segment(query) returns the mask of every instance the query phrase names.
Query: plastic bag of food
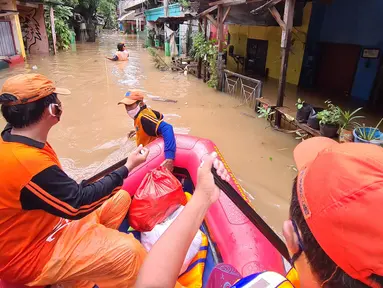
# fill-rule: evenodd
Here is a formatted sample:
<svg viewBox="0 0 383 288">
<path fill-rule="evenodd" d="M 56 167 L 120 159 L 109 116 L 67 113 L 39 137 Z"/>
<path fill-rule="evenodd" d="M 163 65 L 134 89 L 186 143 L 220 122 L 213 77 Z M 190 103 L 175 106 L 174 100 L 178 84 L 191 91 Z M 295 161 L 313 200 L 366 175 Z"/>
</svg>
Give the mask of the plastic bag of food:
<svg viewBox="0 0 383 288">
<path fill-rule="evenodd" d="M 182 211 L 185 206 L 181 206 L 169 217 L 163 222 L 155 226 L 151 232 L 145 232 L 141 233 L 141 243 L 148 252 L 150 251 L 153 246 L 161 236 L 168 228 Z M 198 252 L 202 243 L 202 232 L 199 230 L 196 234 L 188 250 L 179 275 L 185 272 L 191 262 Z"/>
<path fill-rule="evenodd" d="M 128 220 L 131 227 L 138 231 L 143 232 L 151 231 L 155 225 L 162 222 L 176 210 L 181 205 L 185 205 L 187 202 L 186 197 L 182 189 L 182 185 L 170 171 L 164 167 L 160 166 L 147 174 L 144 178 L 137 190 L 131 204 L 128 215 Z"/>
</svg>

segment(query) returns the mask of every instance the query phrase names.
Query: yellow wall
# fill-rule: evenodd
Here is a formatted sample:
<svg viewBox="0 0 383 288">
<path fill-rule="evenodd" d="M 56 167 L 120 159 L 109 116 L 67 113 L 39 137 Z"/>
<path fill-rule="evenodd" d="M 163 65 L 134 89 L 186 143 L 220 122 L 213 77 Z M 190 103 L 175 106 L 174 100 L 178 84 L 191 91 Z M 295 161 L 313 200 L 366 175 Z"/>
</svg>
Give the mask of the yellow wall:
<svg viewBox="0 0 383 288">
<path fill-rule="evenodd" d="M 20 51 L 24 59 L 26 58 L 26 55 L 24 43 L 23 39 L 22 34 L 19 17 L 18 13 L 17 15 L 14 15 L 14 19 L 17 33 L 17 36 L 19 41 Z M 16 0 L 13 0 L 14 9 L 17 10 Z"/>
<path fill-rule="evenodd" d="M 25 51 L 22 34 L 20 24 L 18 13 L 13 15 L 9 15 L 4 18 L 12 23 L 11 24 L 16 49 L 18 54 L 20 54 L 25 58 L 26 56 Z M 1 2 L 0 5 L 0 9 L 16 11 L 17 9 L 16 0 L 6 0 L 5 2 Z"/>
<path fill-rule="evenodd" d="M 251 26 L 237 25 L 229 25 L 230 41 L 230 45 L 234 45 L 234 54 L 246 56 L 247 52 L 247 39 L 268 40 L 268 49 L 266 66 L 269 70 L 269 77 L 279 79 L 281 64 L 281 28 L 276 26 L 274 27 Z M 287 75 L 287 82 L 298 85 L 304 53 L 306 39 L 311 13 L 312 3 L 307 3 L 304 9 L 303 21 L 302 26 L 293 29 L 292 44 L 293 42 L 292 50 L 290 54 Z M 237 65 L 232 57 L 228 56 L 228 70 L 237 71 Z M 240 64 L 238 73 L 242 68 Z"/>
<path fill-rule="evenodd" d="M 24 45 L 22 34 L 19 18 L 19 17 L 18 13 L 17 15 L 14 15 L 16 28 L 18 40 L 20 47 L 20 51 L 24 59 L 26 58 L 25 46 Z"/>
</svg>

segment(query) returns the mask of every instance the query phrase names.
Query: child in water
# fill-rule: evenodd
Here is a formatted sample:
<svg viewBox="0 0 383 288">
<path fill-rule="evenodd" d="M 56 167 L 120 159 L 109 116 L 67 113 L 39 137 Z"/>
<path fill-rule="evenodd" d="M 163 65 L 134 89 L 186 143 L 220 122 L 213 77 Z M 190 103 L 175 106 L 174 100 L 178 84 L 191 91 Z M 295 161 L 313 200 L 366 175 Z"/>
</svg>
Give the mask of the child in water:
<svg viewBox="0 0 383 288">
<path fill-rule="evenodd" d="M 117 46 L 117 51 L 113 57 L 105 57 L 108 59 L 114 61 L 127 61 L 129 57 L 129 54 L 124 43 L 118 43 Z"/>
</svg>

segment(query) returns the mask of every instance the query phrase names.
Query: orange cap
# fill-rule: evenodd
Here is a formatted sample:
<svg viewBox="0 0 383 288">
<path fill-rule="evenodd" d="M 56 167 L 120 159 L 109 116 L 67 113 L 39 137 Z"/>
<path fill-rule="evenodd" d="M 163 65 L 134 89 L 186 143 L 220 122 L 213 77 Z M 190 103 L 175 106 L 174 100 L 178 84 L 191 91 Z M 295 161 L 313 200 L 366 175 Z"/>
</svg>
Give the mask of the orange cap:
<svg viewBox="0 0 383 288">
<path fill-rule="evenodd" d="M 24 104 L 36 101 L 54 93 L 65 95 L 69 95 L 71 93 L 69 90 L 61 88 L 56 88 L 53 82 L 43 75 L 39 74 L 21 74 L 8 78 L 3 85 L 0 94 L 0 104 L 3 104 L 11 106 L 12 105 Z"/>
<path fill-rule="evenodd" d="M 383 276 L 383 226 L 380 221 L 383 217 L 383 148 L 372 144 L 352 143 L 339 144 L 331 139 L 320 137 L 314 137 L 299 144 L 294 151 L 294 157 L 299 171 L 297 185 L 297 191 L 301 209 L 308 225 L 316 240 L 329 257 L 350 276 L 372 287 L 381 287 L 376 283 L 369 278 L 373 274 Z"/>
<path fill-rule="evenodd" d="M 140 90 L 132 90 L 127 92 L 126 91 L 125 97 L 120 101 L 117 103 L 120 104 L 131 105 L 137 102 L 138 101 L 142 101 L 144 98 L 144 93 Z"/>
</svg>

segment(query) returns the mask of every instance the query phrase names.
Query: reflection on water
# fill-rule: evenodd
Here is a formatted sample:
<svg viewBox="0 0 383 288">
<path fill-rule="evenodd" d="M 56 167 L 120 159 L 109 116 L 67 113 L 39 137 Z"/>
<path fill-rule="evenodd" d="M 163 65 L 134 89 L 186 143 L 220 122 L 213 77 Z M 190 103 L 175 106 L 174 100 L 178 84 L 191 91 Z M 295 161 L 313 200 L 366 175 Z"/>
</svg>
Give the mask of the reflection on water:
<svg viewBox="0 0 383 288">
<path fill-rule="evenodd" d="M 154 68 L 149 55 L 143 48 L 141 40 L 118 35 L 102 35 L 98 43 L 85 43 L 77 45 L 77 51 L 61 52 L 57 55 L 39 55 L 30 57 L 27 62 L 14 68 L 0 71 L 0 85 L 12 74 L 37 72 L 47 75 L 60 86 L 72 90 L 72 95 L 60 97 L 63 104 L 63 114 L 61 122 L 52 129 L 49 140 L 58 154 L 67 173 L 79 181 L 86 178 L 116 162 L 126 157 L 136 144 L 132 141 L 127 139 L 126 135 L 133 127 L 133 121 L 126 114 L 125 109 L 117 104 L 127 90 L 133 88 L 142 89 L 152 96 L 167 99 L 177 100 L 176 103 L 156 101 L 149 96 L 146 100 L 148 105 L 164 114 L 166 120 L 173 124 L 176 133 L 188 134 L 211 139 L 216 143 L 234 172 L 241 180 L 241 184 L 250 195 L 256 209 L 278 232 L 281 228 L 282 220 L 286 218 L 292 180 L 296 173 L 289 168 L 293 163 L 291 155 L 296 142 L 293 137 L 268 129 L 265 120 L 242 115 L 254 115 L 253 110 L 239 105 L 239 101 L 227 95 L 217 92 L 193 76 L 180 73 L 158 71 Z M 113 62 L 105 59 L 106 55 L 111 55 L 115 50 L 116 44 L 123 41 L 126 43 L 130 54 L 129 62 Z M 2 118 L 0 124 L 5 125 Z M 37 66 L 36 71 L 31 68 Z"/>
</svg>

